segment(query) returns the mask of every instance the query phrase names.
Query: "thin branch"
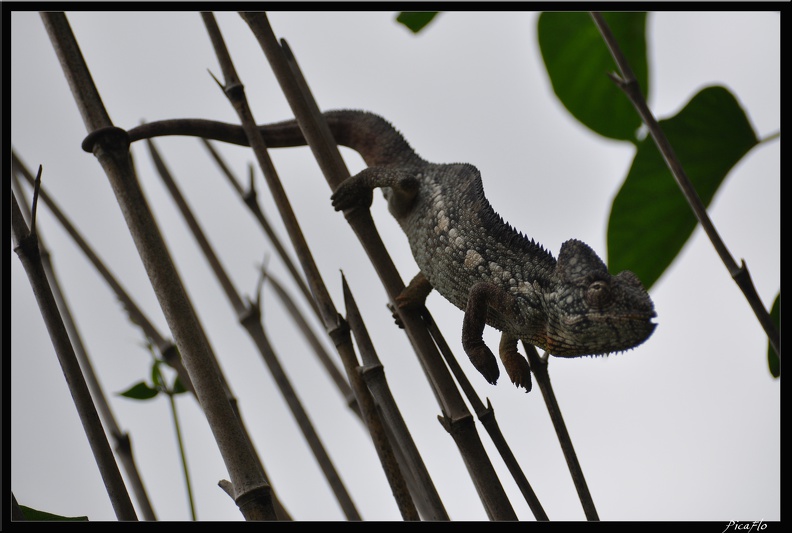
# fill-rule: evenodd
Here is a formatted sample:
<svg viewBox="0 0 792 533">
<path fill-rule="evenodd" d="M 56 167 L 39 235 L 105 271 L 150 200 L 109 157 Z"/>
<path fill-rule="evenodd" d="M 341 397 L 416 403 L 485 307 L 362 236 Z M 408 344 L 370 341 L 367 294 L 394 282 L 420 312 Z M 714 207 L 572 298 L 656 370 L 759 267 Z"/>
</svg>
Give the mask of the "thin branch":
<svg viewBox="0 0 792 533">
<path fill-rule="evenodd" d="M 57 204 L 42 187 L 38 193 L 52 214 L 105 281 L 118 299 L 132 322 L 141 329 L 145 337 L 149 339 L 151 343 L 155 345 L 163 359 L 178 372 L 183 384 L 192 392 L 195 392 L 192 383 L 182 364 L 176 347 L 160 333 L 110 271 L 105 264 L 81 235 Z M 21 174 L 32 187 L 34 183 L 33 177 L 18 157 L 16 153 L 12 151 L 12 168 L 14 175 Z"/>
<path fill-rule="evenodd" d="M 250 447 L 244 431 L 226 395 L 198 320 L 141 189 L 131 164 L 127 132 L 113 127 L 64 13 L 45 12 L 41 15 L 89 134 L 87 140 L 106 173 L 154 290 L 187 369 L 234 486 L 236 503 L 246 520 L 267 520 L 276 518 L 269 486 Z"/>
<path fill-rule="evenodd" d="M 419 315 L 413 312 L 403 312 L 401 319 L 441 407 L 442 416 L 441 421 L 456 443 L 488 515 L 492 520 L 516 520 L 516 516 L 475 429 L 474 422 L 445 365 Z M 277 42 L 265 13 L 239 13 L 250 27 L 263 50 L 308 143 L 330 187 L 334 190 L 349 174 L 327 125 L 309 91 L 292 54 Z M 348 221 L 366 250 L 392 302 L 404 288 L 404 284 L 374 226 L 370 213 L 366 208 L 346 212 Z"/>
<path fill-rule="evenodd" d="M 354 335 L 364 364 L 358 370 L 362 375 L 378 406 L 386 428 L 390 428 L 392 437 L 398 445 L 394 448 L 401 452 L 400 464 L 404 465 L 404 477 L 414 496 L 415 505 L 427 520 L 436 521 L 440 520 L 447 521 L 449 518 L 428 472 L 388 386 L 383 366 L 380 362 L 354 298 L 345 278 L 342 273 L 342 285 L 345 303 L 347 320 Z M 397 499 L 407 495 L 400 495 L 394 492 Z"/>
<path fill-rule="evenodd" d="M 239 117 L 246 136 L 261 168 L 310 286 L 311 290 L 315 297 L 324 325 L 334 339 L 347 369 L 349 364 L 356 367 L 356 361 L 348 331 L 334 307 L 311 254 L 285 192 L 267 152 L 267 148 L 256 126 L 246 100 L 243 87 L 237 76 L 221 34 L 214 18 L 210 13 L 201 13 L 225 78 L 224 90 Z M 366 394 L 361 384 L 356 386 L 355 381 L 360 382 L 360 378 L 350 374 L 348 369 L 348 376 L 355 392 L 359 403 L 366 413 L 365 400 L 359 394 Z M 348 517 L 354 517 L 358 514 L 351 500 L 340 499 L 339 502 Z M 366 414 L 366 420 L 370 419 Z"/>
<path fill-rule="evenodd" d="M 209 242 L 205 234 L 152 141 L 147 142 L 155 167 L 212 269 L 241 324 L 249 334 L 257 347 L 292 414 L 334 493 L 349 518 L 356 520 L 360 518 L 344 485 L 334 465 L 276 354 L 270 343 L 262 325 L 259 306 L 249 303 L 245 304 Z"/>
<path fill-rule="evenodd" d="M 187 493 L 192 521 L 196 521 L 197 518 L 192 487 L 187 460 L 186 452 L 183 440 L 181 426 L 179 420 L 177 408 L 175 400 L 175 395 L 170 391 L 164 391 L 168 397 L 169 405 L 171 413 L 179 451 L 185 483 L 185 488 Z"/>
<path fill-rule="evenodd" d="M 126 473 L 144 520 L 155 521 L 156 517 L 132 453 L 132 447 L 130 435 L 121 429 L 110 406 L 105 393 L 93 368 L 92 361 L 88 354 L 66 298 L 52 264 L 50 253 L 44 245 L 40 231 L 37 231 L 37 235 L 42 265 L 50 284 L 58 308 L 61 312 L 65 326 L 92 397 L 97 406 L 98 412 L 114 444 L 114 448 Z M 21 184 L 17 175 L 18 172 L 28 172 L 12 150 L 12 188 L 23 209 L 23 215 L 28 211 Z M 33 182 L 37 194 L 33 197 L 37 198 L 43 191 L 40 186 L 40 169 L 39 174 Z"/>
<path fill-rule="evenodd" d="M 31 222 L 30 230 L 31 238 L 35 238 L 37 231 L 36 218 L 39 193 L 41 186 L 42 167 L 40 164 L 33 185 L 33 197 L 31 209 L 31 214 L 30 218 Z"/>
<path fill-rule="evenodd" d="M 577 457 L 552 388 L 547 368 L 547 360 L 541 357 L 533 345 L 523 342 L 523 346 L 533 373 L 536 379 L 545 401 L 547 408 L 571 475 L 585 514 L 588 520 L 596 522 L 599 518 Z"/>
<path fill-rule="evenodd" d="M 536 519 L 540 521 L 545 521 L 549 519 L 540 502 L 504 437 L 495 416 L 493 407 L 488 399 L 486 408 L 467 378 L 441 333 L 429 311 L 424 308 L 423 313 L 424 319 L 430 332 L 446 362 L 471 406 L 493 442 Z M 575 453 L 570 440 L 568 445 Z"/>
<path fill-rule="evenodd" d="M 268 282 L 310 345 L 333 382 L 334 382 L 342 397 L 346 399 L 348 405 L 357 415 L 361 416 L 360 410 L 353 392 L 348 382 L 325 349 L 319 338 L 314 332 L 289 294 L 278 280 L 262 266 L 261 270 L 262 278 Z"/>
<path fill-rule="evenodd" d="M 248 190 L 244 191 L 220 155 L 205 138 L 201 138 L 202 142 L 242 200 L 252 213 L 265 233 L 305 298 L 316 314 L 321 319 L 316 303 L 305 282 L 290 257 L 282 243 L 275 233 L 268 220 L 265 216 L 257 200 L 257 195 L 254 186 L 254 178 L 252 166 L 250 170 L 250 185 Z"/>
<path fill-rule="evenodd" d="M 105 264 L 70 221 L 68 217 L 48 194 L 42 186 L 38 194 L 52 214 L 105 281 L 121 303 L 133 324 L 141 328 L 144 335 L 157 349 L 162 359 L 176 371 L 183 385 L 197 398 L 194 386 L 183 364 L 178 350 L 171 340 L 165 337 L 138 306 Z M 267 477 L 266 471 L 253 445 L 233 393 L 217 361 L 208 339 L 206 339 L 214 364 L 222 383 L 227 398 L 241 425 L 263 475 Z M 33 177 L 12 149 L 12 169 L 14 178 L 20 173 L 31 186 L 34 184 Z M 290 520 L 289 514 L 278 499 L 277 494 L 273 492 L 275 510 L 279 519 Z M 127 438 L 118 445 L 123 448 L 131 448 Z M 144 507 L 144 518 L 151 519 L 146 516 Z"/>
<path fill-rule="evenodd" d="M 67 332 L 48 282 L 40 257 L 36 236 L 29 231 L 14 194 L 12 193 L 11 229 L 15 244 L 14 250 L 19 257 L 27 275 L 65 377 L 81 421 L 116 515 L 119 520 L 134 521 L 138 519 L 119 470 L 75 354 Z"/>
<path fill-rule="evenodd" d="M 646 103 L 630 66 L 618 45 L 607 23 L 599 12 L 591 12 L 592 17 L 611 53 L 620 72 L 620 76 L 612 73 L 611 77 L 632 103 L 645 124 L 695 216 L 701 225 L 730 274 L 744 294 L 769 339 L 770 343 L 780 359 L 780 338 L 779 333 L 757 293 L 744 261 L 738 266 L 726 247 L 710 219 L 702 202 L 684 170 L 669 141 Z"/>
</svg>

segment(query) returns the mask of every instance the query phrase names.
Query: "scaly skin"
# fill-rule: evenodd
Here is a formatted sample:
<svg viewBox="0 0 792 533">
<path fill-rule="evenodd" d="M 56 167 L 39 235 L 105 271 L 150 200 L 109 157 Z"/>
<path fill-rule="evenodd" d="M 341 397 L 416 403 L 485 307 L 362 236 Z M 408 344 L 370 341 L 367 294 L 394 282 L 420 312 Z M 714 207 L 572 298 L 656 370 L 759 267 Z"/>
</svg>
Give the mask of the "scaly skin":
<svg viewBox="0 0 792 533">
<path fill-rule="evenodd" d="M 542 247 L 515 230 L 494 211 L 485 196 L 479 171 L 470 164 L 433 164 L 421 159 L 389 123 L 377 115 L 360 111 L 332 111 L 324 114 L 338 144 L 357 150 L 369 167 L 346 181 L 332 194 L 334 208 L 341 210 L 370 205 L 372 189 L 382 187 L 390 209 L 406 235 L 420 271 L 400 299 L 400 306 L 421 305 L 432 287 L 465 313 L 462 330 L 462 346 L 479 372 L 493 385 L 500 376 L 496 359 L 482 339 L 485 324 L 502 331 L 499 353 L 512 382 L 530 391 L 530 371 L 527 361 L 516 352 L 519 339 L 560 357 L 606 354 L 630 349 L 644 342 L 655 329 L 653 303 L 637 277 L 628 270 L 612 276 L 595 252 L 579 240 L 570 240 L 563 243 L 557 260 Z M 269 147 L 304 145 L 305 141 L 294 120 L 260 127 Z"/>
</svg>

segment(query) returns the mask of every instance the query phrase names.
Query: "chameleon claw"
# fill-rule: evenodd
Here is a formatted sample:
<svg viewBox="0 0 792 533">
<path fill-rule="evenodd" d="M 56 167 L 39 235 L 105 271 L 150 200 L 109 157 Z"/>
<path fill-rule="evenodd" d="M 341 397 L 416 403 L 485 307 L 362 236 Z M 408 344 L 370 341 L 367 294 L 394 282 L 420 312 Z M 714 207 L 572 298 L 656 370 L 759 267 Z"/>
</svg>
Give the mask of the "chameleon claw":
<svg viewBox="0 0 792 533">
<path fill-rule="evenodd" d="M 524 388 L 526 393 L 531 391 L 532 387 L 531 374 L 530 368 L 527 362 L 521 356 L 512 360 L 507 365 L 504 360 L 504 364 L 511 381 L 515 386 Z"/>
<path fill-rule="evenodd" d="M 500 350 L 501 360 L 511 381 L 515 386 L 524 388 L 529 393 L 532 387 L 530 366 L 525 358 L 518 353 L 515 346 L 512 345 L 510 337 L 504 336 L 501 341 Z"/>
<path fill-rule="evenodd" d="M 404 329 L 404 325 L 401 320 L 399 313 L 396 308 L 391 304 L 387 304 L 387 306 L 390 311 L 395 324 L 401 329 Z M 398 306 L 400 308 L 402 307 Z"/>
</svg>

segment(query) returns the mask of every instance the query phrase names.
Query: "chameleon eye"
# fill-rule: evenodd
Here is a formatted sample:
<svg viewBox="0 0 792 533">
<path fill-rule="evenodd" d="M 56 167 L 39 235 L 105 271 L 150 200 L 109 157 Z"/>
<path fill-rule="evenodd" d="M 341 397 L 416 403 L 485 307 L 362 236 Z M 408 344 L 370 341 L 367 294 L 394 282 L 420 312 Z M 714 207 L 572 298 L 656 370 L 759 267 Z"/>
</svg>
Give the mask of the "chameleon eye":
<svg viewBox="0 0 792 533">
<path fill-rule="evenodd" d="M 610 288 L 608 283 L 602 280 L 598 280 L 591 283 L 586 290 L 585 298 L 588 304 L 594 307 L 603 307 L 610 301 Z"/>
</svg>

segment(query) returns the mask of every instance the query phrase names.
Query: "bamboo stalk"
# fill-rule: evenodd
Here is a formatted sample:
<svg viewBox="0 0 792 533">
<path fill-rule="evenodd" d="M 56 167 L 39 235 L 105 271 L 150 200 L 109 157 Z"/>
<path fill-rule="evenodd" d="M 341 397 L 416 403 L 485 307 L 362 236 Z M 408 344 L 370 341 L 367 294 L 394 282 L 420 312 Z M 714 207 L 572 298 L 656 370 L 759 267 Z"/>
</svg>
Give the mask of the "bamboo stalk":
<svg viewBox="0 0 792 533">
<path fill-rule="evenodd" d="M 243 202 L 254 216 L 286 267 L 292 278 L 315 313 L 321 319 L 318 309 L 311 293 L 283 245 L 264 214 L 257 200 L 257 194 L 254 184 L 253 173 L 251 168 L 249 187 L 247 191 L 243 190 L 241 186 L 219 154 L 207 139 L 201 138 L 202 142 L 222 171 Z"/>
<path fill-rule="evenodd" d="M 160 176 L 207 260 L 234 310 L 241 325 L 246 329 L 263 358 L 292 414 L 348 519 L 359 520 L 360 517 L 322 442 L 270 343 L 262 325 L 259 302 L 252 303 L 243 301 L 209 242 L 153 142 L 149 139 L 147 143 L 156 168 Z"/>
<path fill-rule="evenodd" d="M 114 127 L 103 105 L 64 13 L 44 12 L 41 16 L 63 69 L 89 134 L 85 145 L 89 146 L 106 172 L 129 229 L 204 411 L 233 484 L 235 501 L 246 520 L 275 519 L 270 487 L 263 475 L 239 422 L 227 398 L 196 316 L 167 248 L 140 188 L 129 157 L 129 144 L 125 132 Z"/>
<path fill-rule="evenodd" d="M 353 296 L 344 276 L 342 275 L 343 288 L 347 318 L 359 349 L 363 363 L 359 371 L 376 402 L 386 427 L 391 429 L 391 437 L 395 442 L 395 449 L 401 452 L 400 464 L 404 465 L 405 478 L 414 496 L 415 505 L 426 520 L 450 520 L 422 459 L 396 404 L 386 380 L 383 366 L 380 362 Z"/>
<path fill-rule="evenodd" d="M 143 518 L 150 521 L 156 520 L 156 516 L 150 501 L 132 452 L 131 438 L 128 432 L 123 431 L 118 423 L 96 374 L 69 305 L 61 288 L 59 279 L 52 264 L 51 255 L 41 238 L 41 233 L 37 230 L 38 242 L 43 269 L 50 284 L 57 307 L 60 311 L 69 337 L 71 339 L 75 354 L 82 370 L 88 387 L 101 419 L 114 443 L 114 448 L 130 482 Z M 15 196 L 21 205 L 23 215 L 29 224 L 29 217 L 25 216 L 29 211 L 17 174 L 18 167 L 21 163 L 12 151 L 12 186 Z"/>
<path fill-rule="evenodd" d="M 413 312 L 401 312 L 401 319 L 441 407 L 443 425 L 454 438 L 489 518 L 497 520 L 516 520 L 516 515 L 476 432 L 472 418 L 419 315 Z M 335 189 L 349 174 L 326 124 L 322 123 L 318 108 L 310 96 L 293 57 L 279 45 L 270 27 L 265 13 L 240 13 L 257 38 L 296 117 L 306 139 L 331 188 Z M 368 209 L 355 209 L 344 214 L 366 250 L 392 302 L 405 287 L 375 228 Z"/>
<path fill-rule="evenodd" d="M 203 17 L 217 54 L 225 80 L 224 90 L 239 116 L 244 132 L 261 168 L 297 255 L 325 326 L 336 345 L 370 433 L 375 443 L 375 448 L 383 466 L 391 463 L 388 458 L 393 452 L 388 440 L 379 437 L 384 433 L 378 427 L 381 423 L 372 399 L 356 370 L 358 364 L 347 325 L 336 311 L 328 292 L 314 261 L 284 190 L 270 159 L 265 145 L 247 104 L 243 89 L 224 44 L 213 16 L 204 12 Z M 402 493 L 405 481 L 399 470 L 383 468 L 394 493 Z M 412 520 L 419 518 L 412 502 L 398 501 L 403 518 Z"/>
<path fill-rule="evenodd" d="M 41 260 L 35 230 L 35 212 L 36 204 L 34 191 L 32 222 L 32 229 L 28 230 L 15 196 L 12 192 L 11 228 L 15 244 L 14 250 L 19 257 L 27 275 L 65 377 L 85 432 L 117 518 L 124 521 L 136 521 L 137 516 L 112 451 L 76 356 L 47 279 Z"/>
</svg>

